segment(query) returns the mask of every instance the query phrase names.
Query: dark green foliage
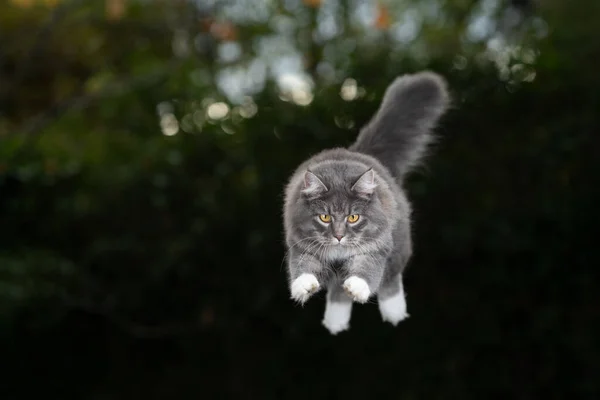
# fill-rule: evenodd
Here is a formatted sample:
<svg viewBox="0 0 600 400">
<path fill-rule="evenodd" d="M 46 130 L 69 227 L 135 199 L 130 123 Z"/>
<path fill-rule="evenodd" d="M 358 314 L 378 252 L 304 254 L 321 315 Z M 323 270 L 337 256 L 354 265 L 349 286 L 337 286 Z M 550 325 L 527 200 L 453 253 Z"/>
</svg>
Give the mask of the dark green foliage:
<svg viewBox="0 0 600 400">
<path fill-rule="evenodd" d="M 344 39 L 361 39 L 365 32 L 350 30 L 331 41 L 341 71 L 333 81 L 315 77 L 314 100 L 306 107 L 282 101 L 273 82 L 253 98 L 259 112 L 248 118 L 236 106 L 223 121 L 206 118 L 207 99 L 227 101 L 217 88 L 215 51 L 220 39 L 203 32 L 202 18 L 221 14 L 219 8 L 193 13 L 182 4 L 141 6 L 134 2 L 119 21 L 106 22 L 100 2 L 66 2 L 58 7 L 73 7 L 53 24 L 31 63 L 27 61 L 50 11 L 42 7 L 24 10 L 9 4 L 0 6 L 0 165 L 0 331 L 2 340 L 3 398 L 13 399 L 47 395 L 80 399 L 319 398 L 486 399 L 597 399 L 598 322 L 596 232 L 600 222 L 598 203 L 600 101 L 598 7 L 590 2 L 585 15 L 550 1 L 541 9 L 534 9 L 506 37 L 539 55 L 533 60 L 514 58 L 509 79 L 490 61 L 481 61 L 485 42 L 461 43 L 469 14 L 480 2 L 440 2 L 450 21 L 445 25 L 425 24 L 414 44 L 399 46 L 389 38 L 359 44 L 348 56 L 343 52 Z M 289 300 L 283 261 L 281 210 L 283 184 L 299 162 L 325 147 L 349 145 L 377 107 L 386 86 L 398 74 L 429 68 L 448 76 L 456 104 L 437 130 L 440 138 L 424 167 L 407 184 L 415 209 L 415 254 L 405 278 L 410 318 L 394 329 L 380 321 L 376 305 L 357 306 L 350 331 L 332 338 L 320 324 L 324 305 L 322 293 L 301 309 Z M 253 39 L 272 32 L 272 24 L 239 22 L 237 36 L 243 49 L 240 64 L 253 58 Z M 171 46 L 174 26 L 203 37 L 202 45 L 189 56 L 174 57 Z M 168 101 L 181 129 L 175 136 L 162 135 L 156 105 Z M 340 84 L 351 76 L 366 93 L 350 103 L 340 98 Z M 330 54 L 322 46 L 297 37 L 307 61 Z M 549 35 L 537 38 L 528 28 L 538 26 L 542 17 Z M 419 58 L 417 49 L 424 47 L 427 58 Z M 297 15 L 282 8 L 275 13 Z"/>
</svg>

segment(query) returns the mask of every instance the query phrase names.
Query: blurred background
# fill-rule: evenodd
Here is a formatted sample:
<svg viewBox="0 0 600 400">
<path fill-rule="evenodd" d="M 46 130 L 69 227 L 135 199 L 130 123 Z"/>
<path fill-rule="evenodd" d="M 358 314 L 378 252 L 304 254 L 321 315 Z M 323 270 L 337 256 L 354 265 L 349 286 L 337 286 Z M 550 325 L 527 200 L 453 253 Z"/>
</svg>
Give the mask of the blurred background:
<svg viewBox="0 0 600 400">
<path fill-rule="evenodd" d="M 65 399 L 436 399 L 600 399 L 599 349 L 596 232 L 599 225 L 600 1 L 511 0 L 6 0 L 0 2 L 0 359 L 5 367 L 0 379 L 3 400 L 55 396 Z M 321 293 L 301 308 L 290 301 L 286 282 L 281 215 L 283 184 L 299 162 L 323 148 L 349 145 L 376 109 L 386 87 L 397 75 L 430 68 L 448 78 L 455 107 L 443 119 L 428 164 L 411 176 L 406 186 L 415 207 L 415 253 L 405 277 L 410 318 L 395 328 L 381 322 L 376 305 L 355 306 L 351 330 L 333 338 L 321 325 L 325 294 Z"/>
</svg>

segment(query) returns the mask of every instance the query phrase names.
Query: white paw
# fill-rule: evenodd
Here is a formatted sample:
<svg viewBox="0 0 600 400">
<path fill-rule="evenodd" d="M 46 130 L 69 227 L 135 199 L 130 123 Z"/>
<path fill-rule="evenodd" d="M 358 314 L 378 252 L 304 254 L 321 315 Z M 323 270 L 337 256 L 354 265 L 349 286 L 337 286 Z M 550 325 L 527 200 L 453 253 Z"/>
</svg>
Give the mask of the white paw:
<svg viewBox="0 0 600 400">
<path fill-rule="evenodd" d="M 365 303 L 368 299 L 371 293 L 367 283 L 364 279 L 354 276 L 352 276 L 344 281 L 343 287 L 347 294 L 355 301 L 361 303 Z"/>
<path fill-rule="evenodd" d="M 304 273 L 294 280 L 291 285 L 291 298 L 299 302 L 303 303 L 307 301 L 309 297 L 319 289 L 319 284 L 316 278 L 313 274 L 308 274 Z"/>
<path fill-rule="evenodd" d="M 339 302 L 328 302 L 326 304 L 325 314 L 322 323 L 329 331 L 331 334 L 335 335 L 340 332 L 347 330 L 349 327 L 349 323 L 351 315 L 352 303 L 348 302 L 343 303 Z"/>
<path fill-rule="evenodd" d="M 380 311 L 383 321 L 389 322 L 395 326 L 401 321 L 410 316 L 407 313 L 407 307 L 405 299 L 404 292 L 401 290 L 399 293 L 387 299 L 379 300 L 379 307 Z"/>
</svg>

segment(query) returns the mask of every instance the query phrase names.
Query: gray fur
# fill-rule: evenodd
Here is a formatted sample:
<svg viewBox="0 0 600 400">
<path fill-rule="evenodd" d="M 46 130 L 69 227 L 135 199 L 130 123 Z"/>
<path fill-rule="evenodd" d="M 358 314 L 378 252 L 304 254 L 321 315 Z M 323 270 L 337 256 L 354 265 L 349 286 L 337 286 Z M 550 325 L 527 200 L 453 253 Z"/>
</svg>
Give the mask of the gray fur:
<svg viewBox="0 0 600 400">
<path fill-rule="evenodd" d="M 422 158 L 427 146 L 432 140 L 431 130 L 449 105 L 449 97 L 444 79 L 438 75 L 430 72 L 423 72 L 413 75 L 405 75 L 396 79 L 387 89 L 380 107 L 375 116 L 362 130 L 358 136 L 357 141 L 348 149 L 370 155 L 376 158 L 401 182 L 403 176 L 413 168 Z"/>
<path fill-rule="evenodd" d="M 377 294 L 380 301 L 398 294 L 401 289 L 402 273 L 411 255 L 412 249 L 410 230 L 411 207 L 402 187 L 403 178 L 421 159 L 431 138 L 431 131 L 448 106 L 449 98 L 443 78 L 430 72 L 423 72 L 418 74 L 399 77 L 387 89 L 378 112 L 359 134 L 356 142 L 347 149 L 339 148 L 326 150 L 312 157 L 299 166 L 291 178 L 285 190 L 284 221 L 287 248 L 288 274 L 290 284 L 303 274 L 313 274 L 321 286 L 329 289 L 328 302 L 345 302 L 352 301 L 340 287 L 347 277 L 356 276 L 367 282 L 371 295 Z M 319 214 L 332 215 L 332 222 L 325 224 L 318 219 Z M 357 213 L 360 219 L 354 224 L 347 222 L 346 217 Z M 344 236 L 340 244 L 334 236 Z"/>
</svg>

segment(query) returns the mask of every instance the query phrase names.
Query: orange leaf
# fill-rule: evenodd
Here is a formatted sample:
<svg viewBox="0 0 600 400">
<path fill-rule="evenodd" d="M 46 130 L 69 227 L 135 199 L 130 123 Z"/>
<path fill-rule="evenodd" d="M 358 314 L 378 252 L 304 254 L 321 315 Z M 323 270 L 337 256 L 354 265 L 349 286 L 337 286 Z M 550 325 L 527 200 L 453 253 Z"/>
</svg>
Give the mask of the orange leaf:
<svg viewBox="0 0 600 400">
<path fill-rule="evenodd" d="M 238 36 L 236 26 L 229 22 L 216 22 L 211 25 L 210 30 L 211 34 L 216 38 L 220 40 L 227 41 L 235 40 Z"/>
<path fill-rule="evenodd" d="M 125 12 L 126 0 L 106 0 L 105 6 L 107 18 L 111 20 L 119 20 L 124 16 Z"/>
<path fill-rule="evenodd" d="M 27 8 L 33 5 L 33 0 L 11 0 L 11 3 L 19 7 L 23 8 Z"/>
<path fill-rule="evenodd" d="M 303 0 L 303 3 L 307 6 L 314 8 L 320 7 L 322 0 Z"/>
<path fill-rule="evenodd" d="M 389 28 L 391 24 L 391 20 L 388 8 L 384 5 L 380 3 L 378 3 L 377 10 L 377 16 L 375 24 L 376 28 L 383 30 Z"/>
<path fill-rule="evenodd" d="M 205 18 L 200 19 L 200 24 L 202 28 L 203 31 L 206 32 L 210 31 L 212 25 L 215 21 L 214 22 L 214 18 L 209 17 L 205 17 Z"/>
</svg>

